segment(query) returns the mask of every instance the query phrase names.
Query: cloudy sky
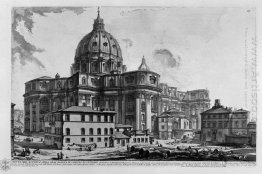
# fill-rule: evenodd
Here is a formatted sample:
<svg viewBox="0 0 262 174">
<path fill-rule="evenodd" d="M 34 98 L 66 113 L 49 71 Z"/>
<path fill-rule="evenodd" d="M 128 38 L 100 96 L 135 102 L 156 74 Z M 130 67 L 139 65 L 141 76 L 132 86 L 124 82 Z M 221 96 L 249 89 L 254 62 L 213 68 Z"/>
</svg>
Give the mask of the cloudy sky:
<svg viewBox="0 0 262 174">
<path fill-rule="evenodd" d="M 233 107 L 250 109 L 248 92 L 251 84 L 250 79 L 250 59 L 251 39 L 254 34 L 255 10 L 247 8 L 217 8 L 165 7 L 144 8 L 136 7 L 100 7 L 101 16 L 104 20 L 106 30 L 112 34 L 118 41 L 122 49 L 124 63 L 129 71 L 137 69 L 141 62 L 141 58 L 144 56 L 150 68 L 161 75 L 161 82 L 174 86 L 183 91 L 198 89 L 209 89 L 212 105 L 214 99 L 220 98 L 223 105 Z M 93 21 L 97 15 L 97 7 L 89 7 L 85 8 L 14 8 L 12 14 L 12 102 L 16 103 L 18 108 L 23 108 L 24 82 L 42 76 L 49 76 L 54 77 L 57 72 L 64 77 L 69 76 L 70 65 L 73 63 L 75 50 L 79 41 L 92 30 Z"/>
</svg>

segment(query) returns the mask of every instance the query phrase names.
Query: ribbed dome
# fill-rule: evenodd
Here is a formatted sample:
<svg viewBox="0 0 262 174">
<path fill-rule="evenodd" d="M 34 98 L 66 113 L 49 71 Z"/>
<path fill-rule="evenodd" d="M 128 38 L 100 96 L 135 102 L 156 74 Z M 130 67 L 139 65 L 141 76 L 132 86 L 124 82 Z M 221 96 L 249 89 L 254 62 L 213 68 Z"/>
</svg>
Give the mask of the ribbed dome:
<svg viewBox="0 0 262 174">
<path fill-rule="evenodd" d="M 93 28 L 92 32 L 91 32 L 82 38 L 82 39 L 79 43 L 76 50 L 76 57 L 80 57 L 79 56 L 88 54 L 92 55 L 96 55 L 96 53 L 102 53 L 114 56 L 119 58 L 122 59 L 122 55 L 120 47 L 116 39 L 109 33 L 105 31 L 104 26 L 103 20 L 104 19 L 100 18 L 99 10 L 98 13 L 97 19 L 94 20 Z"/>
</svg>

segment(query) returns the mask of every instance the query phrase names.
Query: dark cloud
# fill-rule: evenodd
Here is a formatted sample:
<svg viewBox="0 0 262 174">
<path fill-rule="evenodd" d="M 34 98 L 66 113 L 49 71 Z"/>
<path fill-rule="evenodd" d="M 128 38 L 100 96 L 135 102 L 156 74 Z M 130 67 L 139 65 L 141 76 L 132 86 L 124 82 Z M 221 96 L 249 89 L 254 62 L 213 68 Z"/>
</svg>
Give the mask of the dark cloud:
<svg viewBox="0 0 262 174">
<path fill-rule="evenodd" d="M 34 22 L 32 18 L 33 15 L 36 14 L 43 16 L 46 16 L 47 13 L 61 13 L 65 11 L 72 11 L 76 14 L 78 15 L 84 12 L 86 8 L 80 7 L 41 7 L 21 8 L 17 8 L 17 7 L 12 9 L 12 64 L 15 60 L 17 56 L 20 60 L 20 63 L 23 65 L 30 61 L 42 68 L 45 68 L 44 64 L 36 57 L 32 54 L 39 52 L 43 52 L 44 50 L 45 49 L 38 48 L 27 41 L 26 40 L 23 35 L 22 35 L 16 30 L 19 23 L 23 21 L 25 28 L 29 31 L 27 32 L 32 33 L 32 30 L 34 26 Z"/>
<path fill-rule="evenodd" d="M 173 68 L 179 68 L 181 61 L 181 57 L 178 55 L 174 55 L 167 49 L 158 49 L 153 52 L 153 57 L 156 61 L 161 62 L 161 63 L 164 67 Z"/>
<path fill-rule="evenodd" d="M 121 40 L 125 43 L 126 48 L 132 47 L 133 45 L 133 41 L 132 40 L 128 38 L 125 38 Z"/>
</svg>

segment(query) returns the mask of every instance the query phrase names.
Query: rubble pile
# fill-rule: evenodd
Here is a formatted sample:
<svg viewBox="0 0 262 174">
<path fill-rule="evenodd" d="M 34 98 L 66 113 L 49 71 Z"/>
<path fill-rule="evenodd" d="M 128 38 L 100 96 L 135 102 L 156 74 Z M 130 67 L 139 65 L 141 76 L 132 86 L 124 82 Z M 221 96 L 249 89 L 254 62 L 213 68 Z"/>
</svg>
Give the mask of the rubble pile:
<svg viewBox="0 0 262 174">
<path fill-rule="evenodd" d="M 207 161 L 255 161 L 256 159 L 256 154 L 254 153 L 239 153 L 240 149 L 236 150 L 232 149 L 228 149 L 203 147 L 190 147 L 192 146 L 186 147 L 182 146 L 166 147 L 162 147 L 158 145 L 132 145 L 128 150 L 131 158 L 150 160 L 151 159 L 155 159 L 178 160 L 184 160 Z"/>
</svg>

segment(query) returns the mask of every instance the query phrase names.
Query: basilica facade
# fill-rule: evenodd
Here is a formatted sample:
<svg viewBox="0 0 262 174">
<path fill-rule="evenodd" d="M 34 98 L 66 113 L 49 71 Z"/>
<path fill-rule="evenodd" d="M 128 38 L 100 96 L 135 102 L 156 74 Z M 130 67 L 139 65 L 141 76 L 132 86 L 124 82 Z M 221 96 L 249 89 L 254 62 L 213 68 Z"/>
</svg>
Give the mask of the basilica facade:
<svg viewBox="0 0 262 174">
<path fill-rule="evenodd" d="M 143 56 L 141 64 L 136 71 L 127 71 L 126 65 L 123 65 L 123 60 L 120 46 L 115 38 L 105 30 L 104 22 L 99 13 L 97 17 L 94 21 L 93 30 L 85 36 L 79 43 L 76 50 L 74 61 L 71 67 L 71 77 L 61 77 L 58 73 L 54 78 L 45 76 L 29 81 L 25 83 L 24 105 L 25 117 L 25 132 L 31 133 L 34 132 L 42 132 L 45 130 L 44 117 L 50 113 L 73 106 L 85 106 L 97 111 L 113 111 L 116 113 L 115 118 L 115 124 L 120 124 L 131 125 L 134 130 L 148 130 L 152 133 L 156 118 L 173 107 L 188 118 L 195 118 L 192 124 L 191 129 L 198 130 L 201 128 L 201 121 L 200 113 L 210 108 L 209 91 L 204 89 L 189 91 L 178 91 L 176 87 L 170 87 L 164 83 L 160 83 L 160 75 L 156 72 L 151 71 L 146 63 L 146 59 Z"/>
</svg>

